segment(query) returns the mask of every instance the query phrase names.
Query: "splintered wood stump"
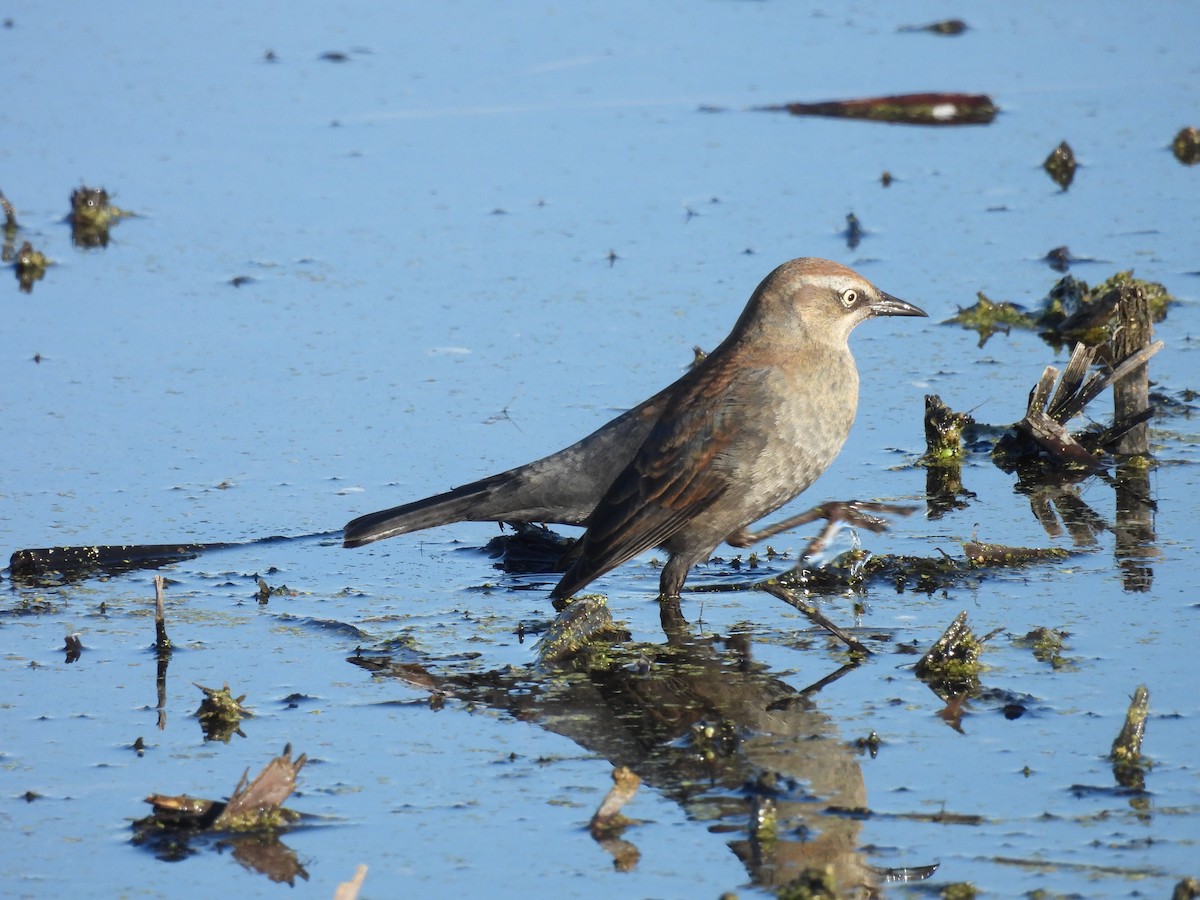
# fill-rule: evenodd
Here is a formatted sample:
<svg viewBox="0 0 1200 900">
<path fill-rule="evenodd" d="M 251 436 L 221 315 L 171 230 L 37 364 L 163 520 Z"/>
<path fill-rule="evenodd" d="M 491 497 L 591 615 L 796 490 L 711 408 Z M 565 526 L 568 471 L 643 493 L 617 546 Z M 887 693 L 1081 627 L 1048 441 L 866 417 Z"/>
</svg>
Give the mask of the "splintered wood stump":
<svg viewBox="0 0 1200 900">
<path fill-rule="evenodd" d="M 1117 326 L 1110 340 L 1113 360 L 1123 360 L 1151 345 L 1153 338 L 1153 329 L 1149 301 L 1144 291 L 1139 286 L 1126 284 L 1114 290 L 1120 293 L 1116 311 Z M 1113 388 L 1115 413 L 1114 422 L 1121 422 L 1131 418 L 1149 407 L 1149 385 L 1148 366 L 1144 363 L 1127 377 L 1115 383 Z M 1128 430 L 1117 445 L 1118 454 L 1143 456 L 1149 454 L 1149 423 L 1143 420 Z"/>
</svg>

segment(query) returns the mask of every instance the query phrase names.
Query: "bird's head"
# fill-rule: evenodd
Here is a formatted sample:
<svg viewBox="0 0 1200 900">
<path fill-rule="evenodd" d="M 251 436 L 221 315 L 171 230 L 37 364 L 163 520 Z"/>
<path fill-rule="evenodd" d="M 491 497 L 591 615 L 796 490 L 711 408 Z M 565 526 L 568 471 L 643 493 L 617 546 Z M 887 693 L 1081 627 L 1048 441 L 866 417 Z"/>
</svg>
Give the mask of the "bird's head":
<svg viewBox="0 0 1200 900">
<path fill-rule="evenodd" d="M 735 330 L 755 339 L 776 343 L 798 339 L 819 341 L 823 343 L 845 344 L 852 329 L 861 322 L 875 316 L 927 316 L 919 307 L 884 292 L 849 268 L 833 261 L 817 258 L 798 258 L 783 264 L 770 273 L 754 292 Z"/>
</svg>

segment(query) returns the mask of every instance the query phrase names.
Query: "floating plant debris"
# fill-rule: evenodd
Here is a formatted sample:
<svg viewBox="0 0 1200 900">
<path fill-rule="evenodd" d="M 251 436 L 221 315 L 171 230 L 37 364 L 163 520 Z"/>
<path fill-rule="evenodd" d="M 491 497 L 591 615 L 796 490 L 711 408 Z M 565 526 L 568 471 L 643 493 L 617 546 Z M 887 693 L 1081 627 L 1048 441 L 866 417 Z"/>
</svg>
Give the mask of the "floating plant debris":
<svg viewBox="0 0 1200 900">
<path fill-rule="evenodd" d="M 871 98 L 814 102 L 798 102 L 754 108 L 763 111 L 785 112 L 799 116 L 818 116 L 856 119 L 918 125 L 960 125 L 987 124 L 993 121 L 998 110 L 989 95 L 946 92 L 933 92 L 883 96 Z"/>
<path fill-rule="evenodd" d="M 70 198 L 71 210 L 67 217 L 72 229 L 72 242 L 79 248 L 106 247 L 109 243 L 111 227 L 122 218 L 132 216 L 133 213 L 121 209 L 110 202 L 110 194 L 103 188 L 93 188 L 82 186 L 73 191 Z"/>
<path fill-rule="evenodd" d="M 949 19 L 923 25 L 909 26 L 902 26 L 897 30 L 903 33 L 923 32 L 946 36 L 956 36 L 965 33 L 968 29 L 967 23 L 960 19 Z"/>
<path fill-rule="evenodd" d="M 21 291 L 27 293 L 31 293 L 34 282 L 41 280 L 44 276 L 47 268 L 52 262 L 44 253 L 33 248 L 29 241 L 25 241 L 17 252 L 14 263 L 14 267 Z"/>
<path fill-rule="evenodd" d="M 290 743 L 281 755 L 272 759 L 252 782 L 247 782 L 248 771 L 244 773 L 227 803 L 184 795 L 151 794 L 145 799 L 155 809 L 151 815 L 134 823 L 135 843 L 141 843 L 149 833 L 166 831 L 183 832 L 218 831 L 244 832 L 251 831 L 272 831 L 297 820 L 298 814 L 281 806 L 295 789 L 297 776 L 307 761 L 305 754 L 292 761 Z"/>
<path fill-rule="evenodd" d="M 1049 155 L 1044 162 L 1043 167 L 1055 183 L 1064 191 L 1068 189 L 1073 180 L 1077 166 L 1073 150 L 1066 141 L 1062 141 Z"/>
<path fill-rule="evenodd" d="M 1186 165 L 1193 165 L 1200 161 L 1200 129 L 1193 127 L 1185 127 L 1178 132 L 1173 141 L 1172 146 L 1173 153 L 1179 162 Z"/>
<path fill-rule="evenodd" d="M 1001 332 L 1007 335 L 1011 328 L 1035 328 L 1033 320 L 1029 313 L 1017 304 L 992 301 L 982 292 L 977 292 L 977 303 L 967 308 L 960 307 L 956 313 L 944 322 L 944 324 L 959 324 L 978 332 L 980 337 L 978 346 L 982 348 L 994 333 Z"/>
</svg>

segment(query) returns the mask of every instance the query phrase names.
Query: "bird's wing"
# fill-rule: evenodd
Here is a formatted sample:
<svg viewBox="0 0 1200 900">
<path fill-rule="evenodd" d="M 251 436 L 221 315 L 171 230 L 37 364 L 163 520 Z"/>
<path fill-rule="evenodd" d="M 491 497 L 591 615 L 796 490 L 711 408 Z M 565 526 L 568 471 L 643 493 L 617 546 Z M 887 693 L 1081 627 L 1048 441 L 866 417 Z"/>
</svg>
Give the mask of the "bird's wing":
<svg viewBox="0 0 1200 900">
<path fill-rule="evenodd" d="M 689 384 L 650 433 L 629 465 L 619 474 L 588 519 L 586 531 L 573 564 L 553 592 L 557 597 L 569 596 L 595 578 L 651 547 L 659 546 L 719 498 L 730 487 L 727 478 L 714 461 L 733 441 L 737 433 L 729 424 L 727 383 L 720 369 L 708 369 L 706 377 Z"/>
</svg>

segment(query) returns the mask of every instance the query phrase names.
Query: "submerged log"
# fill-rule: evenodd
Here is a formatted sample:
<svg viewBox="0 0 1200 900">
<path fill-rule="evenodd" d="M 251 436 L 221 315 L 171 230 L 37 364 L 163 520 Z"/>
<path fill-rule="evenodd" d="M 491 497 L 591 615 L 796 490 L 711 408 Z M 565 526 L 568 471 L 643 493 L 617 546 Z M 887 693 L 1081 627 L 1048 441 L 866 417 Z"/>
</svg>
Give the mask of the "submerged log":
<svg viewBox="0 0 1200 900">
<path fill-rule="evenodd" d="M 105 545 L 41 548 L 18 550 L 11 554 L 9 568 L 13 579 L 34 579 L 42 577 L 58 577 L 68 581 L 90 576 L 97 573 L 117 574 L 138 569 L 156 568 L 173 563 L 194 558 L 205 550 L 228 544 L 162 544 L 158 545 Z"/>
<path fill-rule="evenodd" d="M 166 565 L 192 559 L 205 552 L 236 547 L 282 542 L 308 537 L 340 537 L 340 531 L 313 535 L 287 536 L 275 535 L 243 542 L 228 541 L 200 543 L 94 545 L 84 546 L 65 546 L 16 550 L 10 557 L 9 572 L 13 580 L 29 580 L 48 579 L 56 582 L 69 582 L 85 579 L 97 574 L 116 575 L 135 570 L 160 568 Z"/>
</svg>

